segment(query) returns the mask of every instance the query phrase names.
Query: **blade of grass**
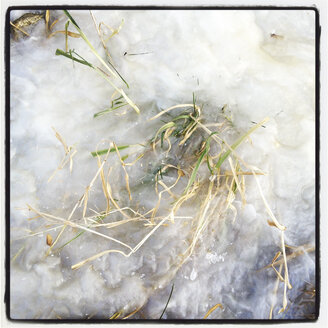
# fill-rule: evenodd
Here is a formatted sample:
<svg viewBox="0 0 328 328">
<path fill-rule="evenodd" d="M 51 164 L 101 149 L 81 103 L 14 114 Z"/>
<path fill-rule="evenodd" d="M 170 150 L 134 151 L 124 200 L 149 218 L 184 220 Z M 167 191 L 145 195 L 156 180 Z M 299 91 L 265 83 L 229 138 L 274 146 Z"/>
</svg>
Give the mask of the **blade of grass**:
<svg viewBox="0 0 328 328">
<path fill-rule="evenodd" d="M 50 14 L 50 10 L 46 10 L 45 17 L 45 21 L 46 31 L 47 35 L 49 31 L 49 26 Z"/>
<path fill-rule="evenodd" d="M 14 28 L 18 30 L 27 36 L 30 37 L 30 34 L 29 34 L 22 29 L 20 28 L 10 21 L 10 25 L 14 27 Z"/>
<path fill-rule="evenodd" d="M 76 57 L 74 57 L 72 52 L 66 52 L 60 49 L 57 49 L 55 54 L 58 56 L 60 56 L 60 55 L 68 58 L 81 64 L 88 66 L 92 68 L 94 68 L 94 66 L 90 63 L 85 60 L 80 59 Z"/>
<path fill-rule="evenodd" d="M 248 136 L 263 124 L 268 121 L 268 118 L 265 119 L 250 129 L 247 133 L 242 136 L 230 147 L 232 149 L 228 149 L 222 156 L 221 155 L 215 167 L 217 169 L 218 169 L 231 153 L 231 152 L 237 148 Z"/>
<path fill-rule="evenodd" d="M 115 110 L 125 106 L 129 104 L 125 103 L 111 108 L 106 109 L 97 113 L 95 113 L 93 117 L 95 118 L 106 114 L 111 112 Z"/>
<path fill-rule="evenodd" d="M 57 251 L 60 251 L 61 250 L 70 243 L 79 237 L 86 232 L 84 231 L 86 230 L 84 230 L 80 232 L 71 239 L 57 249 Z M 99 217 L 95 220 L 98 222 L 104 218 L 105 217 Z M 88 228 L 92 227 L 92 225 L 89 225 Z"/>
<path fill-rule="evenodd" d="M 164 309 L 159 319 L 160 320 L 161 320 L 166 310 L 172 295 L 174 287 L 174 285 L 173 283 L 170 294 L 169 293 L 169 297 L 166 304 Z"/>
<path fill-rule="evenodd" d="M 154 136 L 153 142 L 156 142 L 158 135 L 159 135 L 163 132 L 169 128 L 176 126 L 177 125 L 173 122 L 169 122 L 160 127 L 156 133 L 155 138 Z"/>
<path fill-rule="evenodd" d="M 210 147 L 210 137 L 218 132 L 212 132 L 208 138 L 206 140 L 206 144 L 205 148 L 199 157 L 194 168 L 190 178 L 188 184 L 183 193 L 183 195 L 185 195 L 194 182 L 196 178 L 197 171 L 198 171 L 204 157 L 208 154 Z"/>
<path fill-rule="evenodd" d="M 69 21 L 67 21 L 65 25 L 65 49 L 67 53 L 68 51 L 68 31 Z"/>
<path fill-rule="evenodd" d="M 98 155 L 103 155 L 108 153 L 108 148 L 106 149 L 100 150 L 93 152 L 91 152 L 91 154 L 94 158 L 95 157 Z M 117 146 L 118 151 L 119 150 L 122 150 L 130 147 L 130 145 L 125 145 L 123 146 Z M 111 153 L 116 151 L 116 149 L 117 148 L 113 147 L 111 148 L 110 148 L 109 152 Z"/>
<path fill-rule="evenodd" d="M 139 114 L 140 114 L 140 110 L 131 100 L 125 93 L 123 90 L 124 89 L 119 89 L 108 77 L 106 73 L 99 68 L 98 67 L 94 67 L 97 73 L 103 77 L 106 81 L 110 83 L 115 90 L 121 94 L 132 108 Z"/>
<path fill-rule="evenodd" d="M 203 319 L 207 319 L 210 314 L 219 307 L 222 309 L 223 309 L 223 307 L 221 303 L 219 303 L 217 304 L 210 309 L 206 314 Z"/>
<path fill-rule="evenodd" d="M 119 311 L 120 312 L 115 312 L 109 319 L 111 320 L 115 320 L 119 318 L 120 317 L 122 313 Z"/>
</svg>

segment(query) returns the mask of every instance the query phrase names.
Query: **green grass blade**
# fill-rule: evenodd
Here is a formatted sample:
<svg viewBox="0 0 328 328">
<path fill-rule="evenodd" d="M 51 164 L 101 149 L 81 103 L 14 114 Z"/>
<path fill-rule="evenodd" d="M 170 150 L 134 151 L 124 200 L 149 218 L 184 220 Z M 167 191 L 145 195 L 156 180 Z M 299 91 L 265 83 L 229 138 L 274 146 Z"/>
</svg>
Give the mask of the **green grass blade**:
<svg viewBox="0 0 328 328">
<path fill-rule="evenodd" d="M 164 130 L 161 134 L 161 148 L 163 148 L 164 138 L 165 132 Z"/>
<path fill-rule="evenodd" d="M 111 112 L 124 106 L 129 105 L 126 103 L 110 108 L 106 109 L 97 113 L 95 113 L 93 117 L 95 118 L 106 114 Z"/>
<path fill-rule="evenodd" d="M 65 14 L 70 20 L 76 28 L 80 29 L 78 25 L 71 15 L 69 13 L 67 10 L 63 10 Z"/>
<path fill-rule="evenodd" d="M 231 153 L 231 152 L 237 148 L 248 136 L 263 124 L 269 120 L 267 118 L 265 119 L 250 129 L 247 133 L 242 136 L 229 148 L 232 148 L 228 150 L 221 156 L 220 157 L 215 167 L 218 169 Z"/>
<path fill-rule="evenodd" d="M 98 156 L 97 155 L 101 156 L 99 155 L 104 155 L 108 153 L 108 149 L 102 149 L 104 150 L 100 150 L 93 152 L 91 152 L 91 155 L 94 157 Z M 118 150 L 122 150 L 130 147 L 130 145 L 126 145 L 122 146 L 117 146 Z M 109 149 L 110 154 L 111 153 L 116 151 L 115 147 L 113 147 Z"/>
<path fill-rule="evenodd" d="M 58 251 L 62 250 L 63 248 L 76 239 L 82 235 L 85 231 L 82 231 L 79 233 L 74 237 L 64 244 L 58 248 Z"/>
<path fill-rule="evenodd" d="M 119 89 L 108 77 L 102 70 L 97 67 L 95 67 L 96 72 L 100 75 L 107 81 L 109 82 L 114 89 L 122 95 L 127 102 L 137 113 L 138 114 L 140 114 L 140 110 L 139 109 L 125 93 L 123 90 L 124 89 Z"/>
<path fill-rule="evenodd" d="M 172 122 L 169 122 L 165 124 L 161 127 L 160 127 L 155 136 L 153 140 L 154 140 L 155 143 L 159 134 L 160 134 L 169 128 L 176 126 L 176 124 L 175 123 L 171 121 Z"/>
<path fill-rule="evenodd" d="M 203 159 L 208 153 L 210 149 L 210 139 L 212 136 L 213 135 L 218 133 L 216 132 L 212 132 L 208 138 L 206 139 L 206 143 L 205 148 L 199 157 L 194 168 L 192 173 L 188 182 L 188 184 L 183 193 L 183 195 L 185 195 L 194 182 L 196 178 L 196 175 L 198 171 Z"/>
<path fill-rule="evenodd" d="M 57 249 L 57 251 L 60 251 L 61 250 L 67 245 L 79 237 L 84 233 L 87 231 L 83 230 L 71 239 Z M 101 217 L 97 217 L 96 221 L 98 222 L 104 218 L 104 216 L 99 216 Z M 88 228 L 89 228 L 93 225 L 89 225 Z"/>
<path fill-rule="evenodd" d="M 191 117 L 188 115 L 180 115 L 172 119 L 172 121 L 176 121 L 182 119 L 187 119 Z"/>
<path fill-rule="evenodd" d="M 213 172 L 213 171 L 209 161 L 209 157 L 208 154 L 206 159 L 207 161 L 207 165 L 209 170 L 212 176 Z"/>
<path fill-rule="evenodd" d="M 113 68 L 118 75 L 125 84 L 129 90 L 129 84 L 127 82 L 119 72 L 109 60 L 108 61 L 109 65 Z"/>
<path fill-rule="evenodd" d="M 60 55 L 68 58 L 81 64 L 88 66 L 92 68 L 94 68 L 92 64 L 83 59 L 80 59 L 74 56 L 73 55 L 71 51 L 70 53 L 59 49 L 57 49 L 55 54 L 58 56 L 60 56 Z"/>
<path fill-rule="evenodd" d="M 183 193 L 183 195 L 185 195 L 194 182 L 196 178 L 196 175 L 198 171 L 204 157 L 208 153 L 209 149 L 209 145 L 206 145 L 205 150 L 202 152 L 197 161 L 190 178 L 188 182 L 188 184 Z"/>
<path fill-rule="evenodd" d="M 68 31 L 69 21 L 67 21 L 65 25 L 65 49 L 67 53 L 68 50 Z"/>
</svg>

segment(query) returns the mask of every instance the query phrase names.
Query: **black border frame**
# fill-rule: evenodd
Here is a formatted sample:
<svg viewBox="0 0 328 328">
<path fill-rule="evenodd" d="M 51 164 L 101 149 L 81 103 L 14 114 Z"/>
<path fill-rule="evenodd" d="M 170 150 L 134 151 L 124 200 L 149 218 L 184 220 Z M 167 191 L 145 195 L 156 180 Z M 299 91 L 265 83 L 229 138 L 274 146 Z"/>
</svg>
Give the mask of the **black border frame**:
<svg viewBox="0 0 328 328">
<path fill-rule="evenodd" d="M 314 6 L 214 6 L 161 6 L 135 5 L 131 6 L 117 5 L 108 6 L 76 5 L 57 5 L 49 6 L 39 5 L 33 6 L 11 6 L 7 8 L 5 24 L 5 125 L 5 226 L 5 270 L 6 276 L 4 300 L 6 308 L 6 312 L 7 320 L 13 323 L 33 323 L 37 324 L 46 323 L 71 323 L 82 324 L 94 323 L 123 324 L 125 323 L 146 324 L 251 324 L 304 323 L 315 322 L 319 319 L 320 305 L 320 284 L 321 280 L 320 273 L 320 192 L 320 44 L 321 28 L 319 20 L 319 10 Z M 66 9 L 71 10 L 184 10 L 312 10 L 315 14 L 315 187 L 315 254 L 315 264 L 316 280 L 315 287 L 316 291 L 315 302 L 315 319 L 211 319 L 178 319 L 174 320 L 134 319 L 120 320 L 98 319 L 65 319 L 61 320 L 57 319 L 13 319 L 10 315 L 10 12 L 13 10 L 47 10 L 45 9 L 58 10 Z"/>
</svg>

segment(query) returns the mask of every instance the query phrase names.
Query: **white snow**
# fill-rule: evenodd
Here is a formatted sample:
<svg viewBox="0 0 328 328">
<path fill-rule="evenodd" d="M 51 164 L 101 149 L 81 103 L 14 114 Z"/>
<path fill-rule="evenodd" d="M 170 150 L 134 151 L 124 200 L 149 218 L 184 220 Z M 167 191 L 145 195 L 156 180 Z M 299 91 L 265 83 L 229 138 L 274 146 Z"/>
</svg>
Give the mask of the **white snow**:
<svg viewBox="0 0 328 328">
<path fill-rule="evenodd" d="M 72 271 L 71 266 L 88 257 L 116 245 L 111 241 L 86 233 L 49 258 L 44 256 L 47 249 L 46 232 L 39 237 L 25 237 L 45 222 L 40 218 L 26 220 L 34 215 L 21 209 L 28 204 L 45 212 L 66 218 L 97 171 L 97 162 L 90 154 L 102 140 L 114 141 L 117 145 L 141 143 L 153 136 L 160 125 L 159 121 L 150 124 L 145 121 L 161 110 L 180 103 L 190 103 L 195 92 L 198 104 L 204 104 L 204 117 L 214 121 L 221 106 L 227 104 L 227 115 L 231 116 L 234 128 L 226 138 L 231 143 L 256 123 L 269 116 L 270 121 L 252 135 L 250 140 L 239 147 L 237 153 L 246 162 L 263 170 L 268 175 L 258 177 L 269 205 L 280 222 L 287 227 L 285 234 L 286 245 L 296 246 L 315 243 L 315 124 L 315 24 L 313 11 L 252 11 L 232 10 L 188 11 L 139 10 L 135 11 L 93 11 L 97 21 L 117 28 L 124 19 L 122 30 L 108 42 L 108 49 L 118 70 L 129 83 L 128 95 L 142 111 L 139 116 L 130 108 L 122 108 L 116 113 L 127 113 L 120 117 L 114 113 L 94 119 L 92 115 L 108 107 L 113 90 L 109 84 L 88 67 L 54 54 L 57 48 L 64 49 L 65 39 L 63 34 L 47 39 L 43 20 L 32 30 L 33 37 L 11 42 L 11 113 L 11 256 L 25 247 L 11 266 L 11 314 L 13 318 L 108 318 L 117 311 L 124 310 L 126 315 L 144 304 L 142 312 L 145 317 L 158 319 L 165 305 L 173 283 L 174 290 L 164 318 L 202 318 L 212 306 L 220 302 L 224 308 L 215 310 L 209 318 L 268 318 L 276 277 L 272 269 L 257 271 L 271 262 L 280 247 L 280 232 L 267 224 L 268 217 L 254 178 L 247 175 L 247 205 L 243 208 L 239 198 L 235 203 L 238 213 L 236 219 L 218 217 L 203 232 L 192 257 L 175 273 L 174 261 L 185 248 L 183 239 L 188 237 L 190 227 L 182 219 L 160 229 L 129 259 L 115 253 L 105 255 L 77 270 Z M 289 303 L 295 302 L 308 282 L 314 283 L 314 253 L 297 257 L 289 262 L 289 274 L 293 289 L 288 291 Z M 105 54 L 88 11 L 71 11 L 72 15 L 100 54 Z M 51 127 L 55 128 L 64 138 L 67 144 L 77 148 L 71 175 L 68 166 L 58 172 L 50 183 L 46 182 L 62 159 L 64 152 Z M 111 236 L 134 246 L 146 235 L 139 226 L 131 224 L 110 231 Z M 146 186 L 136 192 L 136 201 L 146 208 L 154 207 L 158 196 Z M 116 189 L 113 194 L 123 203 L 127 201 L 124 173 L 111 175 L 111 183 Z M 99 64 L 82 39 L 69 38 L 69 46 L 90 62 Z M 274 318 L 293 318 L 299 315 L 295 304 L 284 314 L 277 314 L 282 305 L 283 284 L 279 286 Z M 89 205 L 96 209 L 103 209 L 105 202 L 99 182 L 90 191 Z M 150 158 L 129 170 L 131 182 L 145 175 L 147 165 L 155 165 Z M 61 12 L 55 12 L 61 19 L 54 29 L 63 30 L 66 21 Z M 193 207 L 178 215 L 193 215 L 198 206 Z M 66 241 L 77 232 L 68 227 Z M 61 228 L 49 232 L 54 239 Z M 13 18 L 23 14 L 12 12 Z M 108 145 L 103 141 L 99 149 Z M 76 32 L 71 23 L 69 30 Z"/>
</svg>

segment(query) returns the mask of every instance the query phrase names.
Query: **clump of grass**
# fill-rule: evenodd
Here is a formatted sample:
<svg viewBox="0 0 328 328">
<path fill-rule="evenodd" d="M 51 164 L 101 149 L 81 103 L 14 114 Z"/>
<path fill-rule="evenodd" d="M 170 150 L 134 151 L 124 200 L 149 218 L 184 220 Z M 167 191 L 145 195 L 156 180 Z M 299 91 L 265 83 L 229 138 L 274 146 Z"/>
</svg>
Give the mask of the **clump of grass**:
<svg viewBox="0 0 328 328">
<path fill-rule="evenodd" d="M 85 42 L 89 47 L 92 52 L 100 62 L 106 69 L 108 73 L 107 73 L 101 68 L 95 65 L 94 65 L 87 61 L 74 50 L 65 51 L 58 49 L 56 51 L 56 55 L 61 56 L 59 55 L 69 58 L 74 61 L 84 65 L 88 66 L 94 70 L 98 74 L 104 78 L 115 90 L 117 92 L 124 98 L 128 105 L 130 105 L 139 115 L 140 111 L 136 104 L 127 96 L 123 89 L 116 86 L 110 77 L 116 78 L 120 77 L 127 87 L 129 87 L 125 80 L 121 76 L 109 61 L 107 64 L 98 53 L 86 36 L 77 23 L 67 10 L 64 10 L 65 15 L 67 16 L 69 20 L 78 32 L 79 35 Z"/>
</svg>

